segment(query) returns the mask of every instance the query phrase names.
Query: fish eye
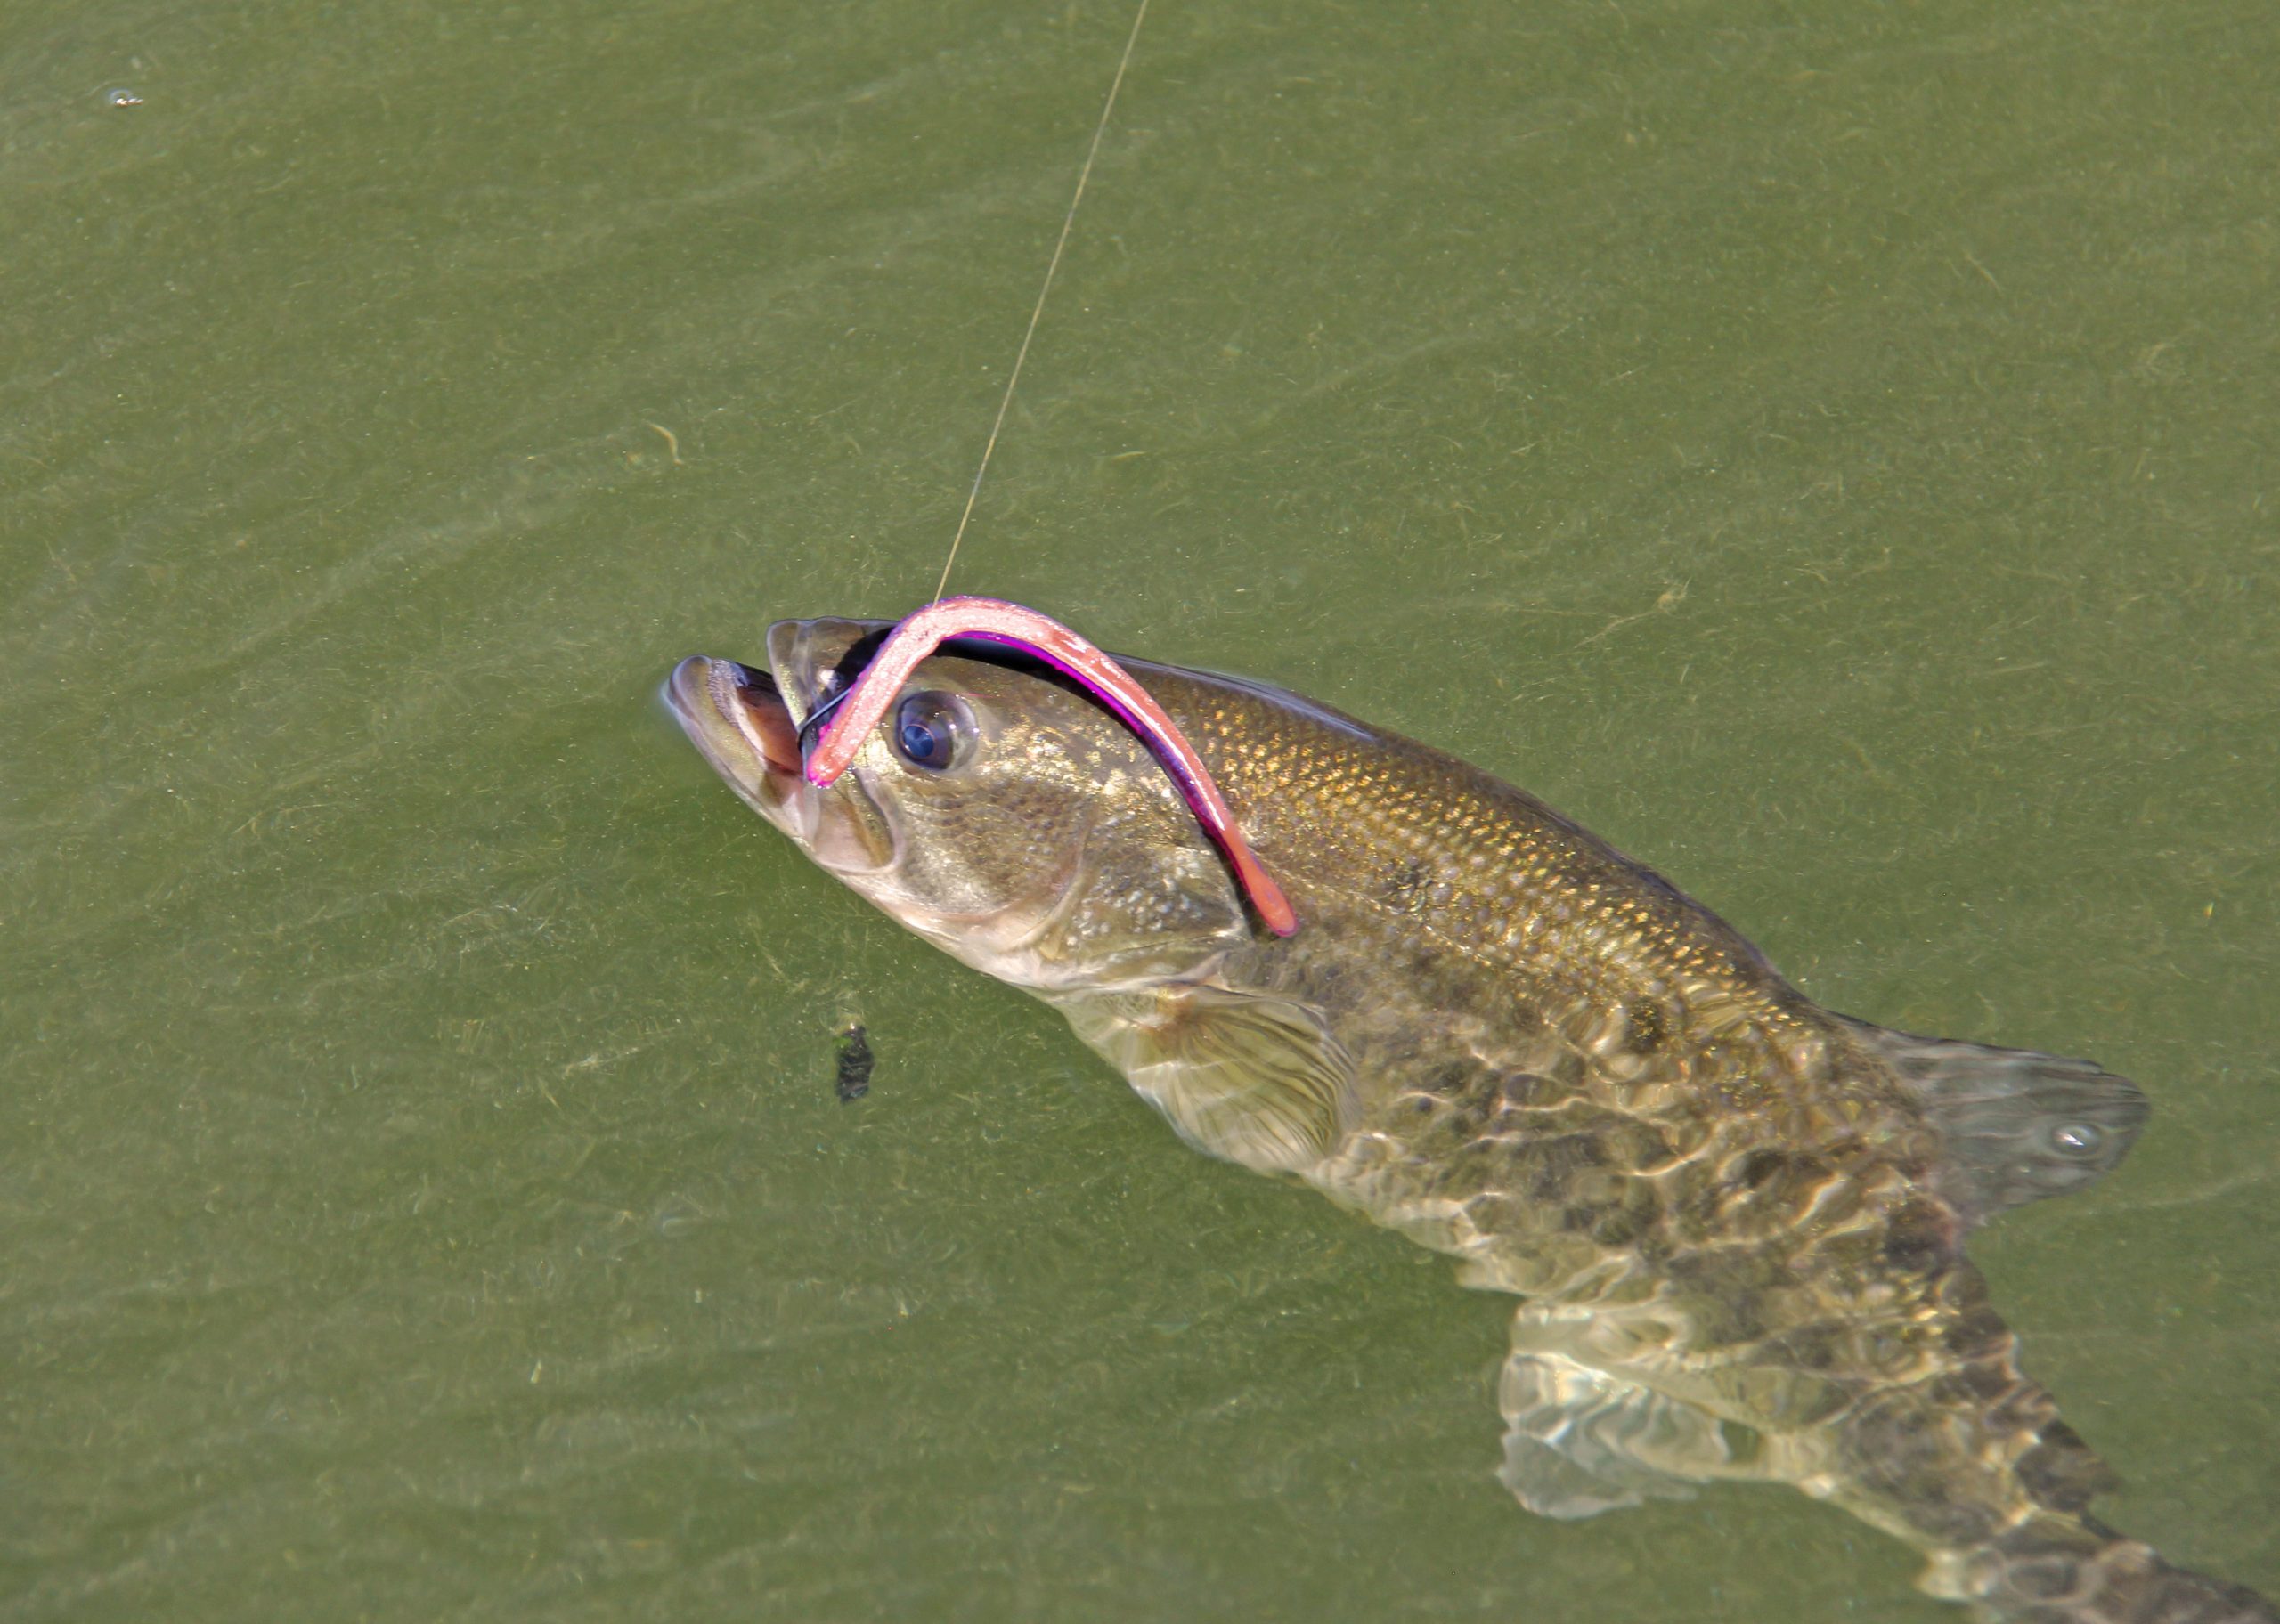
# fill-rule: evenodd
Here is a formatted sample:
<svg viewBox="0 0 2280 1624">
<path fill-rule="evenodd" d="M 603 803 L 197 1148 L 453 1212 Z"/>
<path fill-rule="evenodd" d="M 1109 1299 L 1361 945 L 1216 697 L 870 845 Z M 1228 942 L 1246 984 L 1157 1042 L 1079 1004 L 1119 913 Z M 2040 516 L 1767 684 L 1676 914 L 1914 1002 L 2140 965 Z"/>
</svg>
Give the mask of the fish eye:
<svg viewBox="0 0 2280 1624">
<path fill-rule="evenodd" d="M 906 764 L 932 772 L 942 772 L 970 752 L 976 728 L 964 703 L 949 694 L 931 692 L 915 694 L 902 701 L 895 714 L 892 736 L 895 752 Z"/>
</svg>

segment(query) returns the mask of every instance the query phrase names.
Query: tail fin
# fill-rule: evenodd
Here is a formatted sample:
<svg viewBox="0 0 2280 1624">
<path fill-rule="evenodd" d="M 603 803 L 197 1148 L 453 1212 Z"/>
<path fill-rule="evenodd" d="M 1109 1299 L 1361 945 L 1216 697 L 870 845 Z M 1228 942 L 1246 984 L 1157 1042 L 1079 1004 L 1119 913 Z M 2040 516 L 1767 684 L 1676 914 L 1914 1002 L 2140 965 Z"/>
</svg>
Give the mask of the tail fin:
<svg viewBox="0 0 2280 1624">
<path fill-rule="evenodd" d="M 2121 1536 L 2089 1518 L 2042 1514 L 2011 1528 L 1984 1547 L 1940 1558 L 1925 1586 L 1935 1593 L 1971 1603 L 1977 1616 L 1990 1624 L 2280 1624 L 2280 1613 L 2254 1592 L 2170 1563 L 2144 1543 Z"/>
</svg>

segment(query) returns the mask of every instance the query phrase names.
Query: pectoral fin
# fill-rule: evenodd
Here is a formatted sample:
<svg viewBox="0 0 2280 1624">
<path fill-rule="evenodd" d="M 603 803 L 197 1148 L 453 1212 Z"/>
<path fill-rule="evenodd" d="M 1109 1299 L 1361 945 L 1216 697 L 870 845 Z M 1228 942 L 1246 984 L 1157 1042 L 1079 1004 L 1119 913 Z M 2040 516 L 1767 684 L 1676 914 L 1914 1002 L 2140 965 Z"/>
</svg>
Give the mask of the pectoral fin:
<svg viewBox="0 0 2280 1624">
<path fill-rule="evenodd" d="M 1261 1171 L 1297 1171 L 1317 1162 L 1338 1143 L 1351 1116 L 1353 1062 L 1311 1011 L 1295 1003 L 1193 983 L 1170 983 L 1144 992 L 1099 995 L 1058 1001 L 1078 1035 L 1127 1076 L 1134 1089 L 1161 1110 L 1185 1139 L 1209 1153 Z"/>
<path fill-rule="evenodd" d="M 1885 1058 L 1946 1139 L 1940 1179 L 1942 1192 L 1975 1225 L 2012 1206 L 2079 1189 L 2121 1161 L 2149 1113 L 2137 1085 L 2086 1060 L 1910 1035 L 1846 1019 L 1854 1035 Z"/>
</svg>

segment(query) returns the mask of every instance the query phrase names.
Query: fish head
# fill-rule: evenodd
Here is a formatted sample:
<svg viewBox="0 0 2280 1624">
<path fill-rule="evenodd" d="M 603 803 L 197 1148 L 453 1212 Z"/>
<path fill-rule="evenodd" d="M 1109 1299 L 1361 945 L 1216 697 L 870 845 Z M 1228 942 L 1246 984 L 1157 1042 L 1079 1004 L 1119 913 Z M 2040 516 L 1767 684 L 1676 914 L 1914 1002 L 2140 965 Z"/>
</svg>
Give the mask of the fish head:
<svg viewBox="0 0 2280 1624">
<path fill-rule="evenodd" d="M 804 725 L 854 683 L 894 623 L 849 620 L 780 621 L 767 632 L 767 669 L 702 655 L 681 661 L 665 684 L 664 699 L 690 739 L 736 792 L 820 866 L 915 932 L 988 974 L 1037 992 L 1087 991 L 1195 974 L 1253 932 L 1234 881 L 1168 775 L 1141 738 L 1074 682 L 1016 650 L 954 640 L 916 669 L 843 774 L 827 787 L 806 780 Z"/>
</svg>

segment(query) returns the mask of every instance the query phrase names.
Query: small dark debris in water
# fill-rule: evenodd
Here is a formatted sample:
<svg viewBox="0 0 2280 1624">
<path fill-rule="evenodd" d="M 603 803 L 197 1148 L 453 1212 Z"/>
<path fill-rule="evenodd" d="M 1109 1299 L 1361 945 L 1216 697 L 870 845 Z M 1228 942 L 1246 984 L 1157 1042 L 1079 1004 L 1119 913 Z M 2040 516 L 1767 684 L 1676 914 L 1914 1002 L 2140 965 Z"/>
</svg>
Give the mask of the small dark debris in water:
<svg viewBox="0 0 2280 1624">
<path fill-rule="evenodd" d="M 875 1060 L 863 1025 L 852 1024 L 841 1034 L 836 1067 L 836 1091 L 841 1102 L 851 1102 L 867 1093 Z"/>
</svg>

